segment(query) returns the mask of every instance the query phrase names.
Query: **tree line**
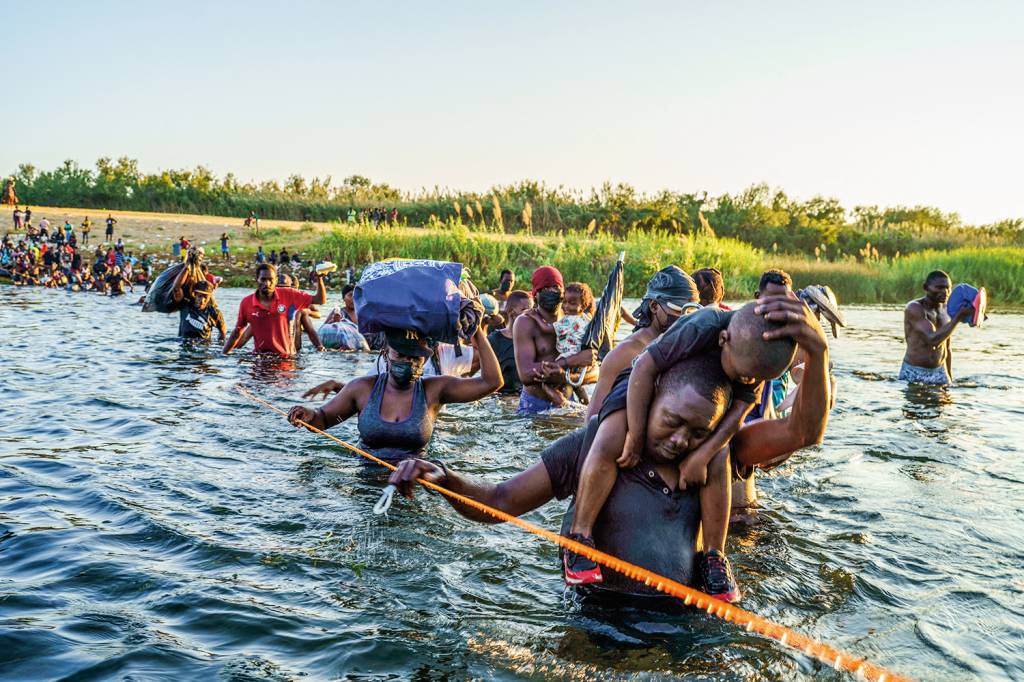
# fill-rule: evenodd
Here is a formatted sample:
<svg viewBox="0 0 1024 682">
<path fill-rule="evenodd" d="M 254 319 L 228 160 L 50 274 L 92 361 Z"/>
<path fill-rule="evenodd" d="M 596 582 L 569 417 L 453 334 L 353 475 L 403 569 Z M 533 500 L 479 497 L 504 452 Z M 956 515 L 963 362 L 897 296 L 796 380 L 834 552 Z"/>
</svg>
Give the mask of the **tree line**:
<svg viewBox="0 0 1024 682">
<path fill-rule="evenodd" d="M 206 214 L 245 217 L 253 210 L 263 219 L 310 221 L 347 220 L 351 209 L 398 208 L 401 221 L 410 225 L 444 224 L 452 220 L 490 230 L 505 232 L 600 234 L 624 236 L 635 230 L 683 234 L 711 234 L 739 239 L 767 252 L 807 255 L 822 260 L 868 260 L 891 259 L 925 249 L 949 249 L 964 246 L 1024 245 L 1024 220 L 1017 218 L 979 226 L 965 225 L 959 215 L 924 206 L 906 207 L 857 206 L 847 210 L 836 198 L 817 196 L 801 201 L 761 183 L 734 194 L 681 193 L 665 190 L 652 194 L 641 193 L 627 184 L 607 184 L 585 191 L 531 181 L 496 186 L 485 192 L 466 192 L 437 187 L 408 193 L 356 174 L 336 183 L 330 178 L 291 176 L 284 181 L 242 182 L 231 172 L 220 178 L 205 166 L 143 174 L 136 159 L 103 157 L 90 169 L 70 159 L 49 172 L 23 163 L 14 174 L 21 203 L 104 209 Z"/>
</svg>

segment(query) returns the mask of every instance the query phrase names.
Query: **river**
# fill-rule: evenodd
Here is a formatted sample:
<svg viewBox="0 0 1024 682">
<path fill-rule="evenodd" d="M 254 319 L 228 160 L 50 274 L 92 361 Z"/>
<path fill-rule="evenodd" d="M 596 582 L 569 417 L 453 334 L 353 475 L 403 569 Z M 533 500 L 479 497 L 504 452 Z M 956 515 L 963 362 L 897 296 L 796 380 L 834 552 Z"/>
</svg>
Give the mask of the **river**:
<svg viewBox="0 0 1024 682">
<path fill-rule="evenodd" d="M 0 406 L 0 679 L 287 679 L 543 680 L 704 678 L 734 680 L 853 679 L 702 613 L 679 615 L 581 610 L 564 595 L 556 549 L 514 527 L 477 525 L 461 518 L 433 494 L 398 500 L 386 518 L 369 513 L 384 483 L 384 474 L 319 436 L 289 427 L 282 418 L 240 395 L 240 385 L 284 408 L 297 403 L 302 390 L 325 379 L 356 377 L 369 367 L 369 355 L 303 352 L 295 362 L 262 365 L 245 352 L 225 358 L 213 349 L 184 351 L 174 339 L 178 318 L 140 312 L 131 299 L 0 286 L 1 357 L 5 394 Z M 984 329 L 960 328 L 955 335 L 956 387 L 912 389 L 894 380 L 902 352 L 902 312 L 896 307 L 849 307 L 850 328 L 831 346 L 840 395 L 822 446 L 802 451 L 759 481 L 762 509 L 730 534 L 729 549 L 748 609 L 907 675 L 926 680 L 1024 679 L 1024 477 L 1020 466 L 1024 428 L 1024 314 L 994 314 Z M 499 480 L 533 463 L 545 445 L 577 425 L 571 417 L 518 418 L 513 401 L 493 398 L 444 410 L 433 436 L 432 453 L 457 469 Z M 565 504 L 555 500 L 526 518 L 557 530 Z M 244 290 L 217 292 L 230 324 Z M 354 420 L 333 431 L 355 442 Z"/>
</svg>

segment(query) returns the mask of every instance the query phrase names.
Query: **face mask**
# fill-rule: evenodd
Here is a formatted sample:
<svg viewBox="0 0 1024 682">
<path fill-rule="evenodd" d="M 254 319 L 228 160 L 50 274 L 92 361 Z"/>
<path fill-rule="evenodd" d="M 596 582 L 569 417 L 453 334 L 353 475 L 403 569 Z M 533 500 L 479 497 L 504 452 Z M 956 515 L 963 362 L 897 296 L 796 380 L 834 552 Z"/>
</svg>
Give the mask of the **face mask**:
<svg viewBox="0 0 1024 682">
<path fill-rule="evenodd" d="M 680 315 L 670 315 L 666 312 L 665 316 L 666 320 L 664 327 L 665 330 L 668 330 L 680 317 Z"/>
<path fill-rule="evenodd" d="M 552 314 L 556 310 L 563 299 L 563 292 L 556 290 L 546 290 L 538 293 L 537 298 L 538 307 Z"/>
<path fill-rule="evenodd" d="M 414 368 L 411 362 L 405 361 L 391 361 L 389 365 L 389 372 L 396 385 L 400 388 L 406 388 L 422 376 L 422 368 Z"/>
</svg>

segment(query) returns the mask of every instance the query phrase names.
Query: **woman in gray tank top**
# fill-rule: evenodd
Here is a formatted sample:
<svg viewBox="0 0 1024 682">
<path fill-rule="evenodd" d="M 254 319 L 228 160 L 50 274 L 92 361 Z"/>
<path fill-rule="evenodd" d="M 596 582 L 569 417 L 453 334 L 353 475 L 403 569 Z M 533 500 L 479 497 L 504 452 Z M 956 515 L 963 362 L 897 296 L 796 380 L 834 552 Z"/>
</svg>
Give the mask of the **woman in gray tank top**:
<svg viewBox="0 0 1024 682">
<path fill-rule="evenodd" d="M 437 415 L 443 404 L 475 401 L 499 390 L 503 384 L 499 363 L 484 333 L 479 330 L 473 338 L 480 358 L 480 376 L 465 378 L 450 376 L 422 377 L 424 365 L 432 352 L 426 340 L 417 331 L 392 329 L 387 330 L 386 371 L 376 375 L 365 376 L 350 382 L 332 399 L 319 408 L 296 406 L 290 410 L 288 418 L 292 424 L 302 421 L 324 431 L 358 413 L 358 428 L 363 445 L 377 456 L 394 461 L 422 456 L 430 440 Z"/>
</svg>

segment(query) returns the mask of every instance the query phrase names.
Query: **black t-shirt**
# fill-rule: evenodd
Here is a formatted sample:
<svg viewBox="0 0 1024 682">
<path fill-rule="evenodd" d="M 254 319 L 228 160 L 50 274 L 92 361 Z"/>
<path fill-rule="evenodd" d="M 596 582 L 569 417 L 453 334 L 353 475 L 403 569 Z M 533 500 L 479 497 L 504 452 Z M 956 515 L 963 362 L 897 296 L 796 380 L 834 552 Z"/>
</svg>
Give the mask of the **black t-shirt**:
<svg viewBox="0 0 1024 682">
<path fill-rule="evenodd" d="M 701 515 L 699 489 L 695 487 L 682 491 L 672 489 L 649 462 L 643 460 L 632 469 L 619 469 L 615 483 L 594 525 L 594 540 L 598 549 L 682 583 L 693 585 L 698 575 L 695 571 Z M 605 399 L 600 415 L 591 419 L 587 426 L 564 436 L 546 449 L 541 457 L 550 478 L 555 497 L 559 499 L 573 498 L 563 518 L 562 534 L 569 533 L 575 507 L 575 497 L 583 464 L 599 424 L 607 415 L 625 408 L 626 383 L 620 379 L 629 375 L 624 373 Z M 621 593 L 646 595 L 657 594 L 656 590 L 611 570 L 605 570 L 602 588 Z"/>
<path fill-rule="evenodd" d="M 502 393 L 519 393 L 523 387 L 516 366 L 513 340 L 505 336 L 501 330 L 494 330 L 488 334 L 488 340 L 497 357 L 501 370 L 504 382 Z"/>
<path fill-rule="evenodd" d="M 201 340 L 210 340 L 214 327 L 221 328 L 225 325 L 223 316 L 217 305 L 211 300 L 205 308 L 201 309 L 192 304 L 182 307 L 179 311 L 179 327 L 178 336 L 184 339 Z"/>
<path fill-rule="evenodd" d="M 657 367 L 659 373 L 663 373 L 682 360 L 706 352 L 714 351 L 720 358 L 719 334 L 728 327 L 734 312 L 721 310 L 717 308 L 704 308 L 694 313 L 682 316 L 674 323 L 657 339 L 648 346 L 647 351 Z M 733 400 L 754 404 L 759 401 L 762 381 L 751 385 L 733 381 Z"/>
</svg>

